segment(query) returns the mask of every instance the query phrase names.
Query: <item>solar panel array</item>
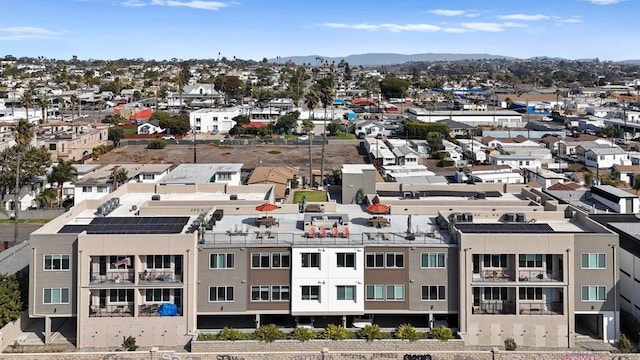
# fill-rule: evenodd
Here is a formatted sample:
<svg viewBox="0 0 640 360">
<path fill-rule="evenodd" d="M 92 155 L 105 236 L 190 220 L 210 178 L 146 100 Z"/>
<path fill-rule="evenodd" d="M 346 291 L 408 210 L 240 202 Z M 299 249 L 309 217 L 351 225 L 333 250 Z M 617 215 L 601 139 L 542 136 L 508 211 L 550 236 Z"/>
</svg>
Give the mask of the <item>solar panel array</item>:
<svg viewBox="0 0 640 360">
<path fill-rule="evenodd" d="M 87 234 L 169 234 L 180 233 L 187 223 L 190 217 L 99 217 L 92 220 L 90 224 L 86 225 L 66 225 L 57 233 L 79 233 L 86 230 Z"/>
<path fill-rule="evenodd" d="M 464 223 L 460 224 L 456 224 L 455 227 L 464 233 L 534 233 L 538 234 L 547 233 L 552 233 L 556 232 L 548 224 L 528 223 L 510 223 L 488 224 L 483 224 Z"/>
</svg>

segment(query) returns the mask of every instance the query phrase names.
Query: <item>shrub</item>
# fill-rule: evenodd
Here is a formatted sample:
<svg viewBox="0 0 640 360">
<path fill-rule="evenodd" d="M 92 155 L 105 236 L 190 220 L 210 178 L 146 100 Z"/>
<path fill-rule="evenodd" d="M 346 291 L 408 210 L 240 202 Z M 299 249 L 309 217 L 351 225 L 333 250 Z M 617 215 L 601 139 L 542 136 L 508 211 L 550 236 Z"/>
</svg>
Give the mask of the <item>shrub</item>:
<svg viewBox="0 0 640 360">
<path fill-rule="evenodd" d="M 225 340 L 229 341 L 242 340 L 246 338 L 246 335 L 244 334 L 240 331 L 239 330 L 227 327 L 224 327 L 223 330 L 222 330 L 218 333 L 216 338 L 219 340 Z"/>
<path fill-rule="evenodd" d="M 323 337 L 328 340 L 344 340 L 348 338 L 349 336 L 348 331 L 343 327 L 338 325 L 330 324 L 326 327 L 326 328 L 323 334 Z"/>
<path fill-rule="evenodd" d="M 262 342 L 272 342 L 276 340 L 283 339 L 285 334 L 274 324 L 270 324 L 268 325 L 264 325 L 259 327 L 254 333 L 254 338 Z"/>
<path fill-rule="evenodd" d="M 280 151 L 276 150 L 271 150 L 267 152 L 270 154 L 276 155 L 281 153 Z"/>
<path fill-rule="evenodd" d="M 136 351 L 138 347 L 136 343 L 136 338 L 131 336 L 127 336 L 129 337 L 123 337 L 123 341 L 122 346 L 125 351 Z"/>
<path fill-rule="evenodd" d="M 451 329 L 442 325 L 438 327 L 430 329 L 427 333 L 427 338 L 430 339 L 435 339 L 443 341 L 446 341 L 454 338 L 453 333 Z"/>
<path fill-rule="evenodd" d="M 620 337 L 619 341 L 615 343 L 615 347 L 622 353 L 628 353 L 632 352 L 633 348 L 630 340 L 623 334 L 621 334 Z"/>
<path fill-rule="evenodd" d="M 162 149 L 166 147 L 167 146 L 167 142 L 165 140 L 161 139 L 155 139 L 148 142 L 147 149 Z"/>
<path fill-rule="evenodd" d="M 217 340 L 217 334 L 211 333 L 199 333 L 197 339 L 199 341 L 210 341 Z"/>
<path fill-rule="evenodd" d="M 316 338 L 316 332 L 313 330 L 308 328 L 298 327 L 293 330 L 290 335 L 292 339 L 297 340 L 301 342 L 305 342 Z"/>
<path fill-rule="evenodd" d="M 505 348 L 506 351 L 514 351 L 517 349 L 517 345 L 514 339 L 512 338 L 508 338 L 504 340 Z"/>
<path fill-rule="evenodd" d="M 410 324 L 402 324 L 397 327 L 393 336 L 398 339 L 405 340 L 414 341 L 419 340 L 423 335 L 418 331 Z"/>
<path fill-rule="evenodd" d="M 381 339 L 383 336 L 380 326 L 376 324 L 370 324 L 372 325 L 367 325 L 363 328 L 359 330 L 358 329 L 357 335 L 359 338 L 363 338 L 364 339 L 368 342 L 373 341 L 377 339 Z"/>
</svg>

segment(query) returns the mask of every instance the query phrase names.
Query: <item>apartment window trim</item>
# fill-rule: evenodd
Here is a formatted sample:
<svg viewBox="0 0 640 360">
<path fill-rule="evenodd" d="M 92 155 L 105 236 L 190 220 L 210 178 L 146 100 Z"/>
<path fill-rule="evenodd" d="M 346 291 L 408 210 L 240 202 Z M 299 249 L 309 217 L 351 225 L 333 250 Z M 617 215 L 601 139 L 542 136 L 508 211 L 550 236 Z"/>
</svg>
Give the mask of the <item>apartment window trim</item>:
<svg viewBox="0 0 640 360">
<path fill-rule="evenodd" d="M 271 253 L 267 252 L 253 252 L 251 255 L 251 268 L 254 269 L 267 269 L 271 268 Z M 257 259 L 257 263 L 253 261 Z"/>
<path fill-rule="evenodd" d="M 356 302 L 357 294 L 357 289 L 355 285 L 337 285 L 336 288 L 336 300 L 339 301 L 351 301 Z M 348 288 L 352 292 L 350 293 L 351 297 L 347 296 L 350 294 L 347 292 Z"/>
<path fill-rule="evenodd" d="M 70 255 L 66 254 L 47 254 L 43 256 L 43 271 L 70 271 Z M 54 268 L 55 260 L 59 261 L 60 268 Z M 65 266 L 65 256 L 66 258 L 66 269 Z M 50 263 L 49 267 L 47 267 L 47 263 Z"/>
<path fill-rule="evenodd" d="M 120 288 L 122 289 L 109 289 L 108 294 L 109 304 L 127 304 L 133 302 L 135 298 L 135 293 L 134 295 L 133 289 L 126 289 Z"/>
<path fill-rule="evenodd" d="M 291 265 L 290 257 L 291 259 L 290 253 L 286 252 L 273 252 L 275 253 L 271 253 L 271 268 L 280 269 L 285 269 L 290 268 L 290 263 Z M 277 259 L 279 259 L 279 265 L 275 265 L 276 258 Z M 286 263 L 286 266 L 282 265 Z"/>
<path fill-rule="evenodd" d="M 303 252 L 305 253 L 301 253 L 301 267 L 304 268 L 320 268 L 321 258 L 321 254 L 318 252 Z"/>
<path fill-rule="evenodd" d="M 581 302 L 597 302 L 599 303 L 606 302 L 607 298 L 607 291 L 606 286 L 598 285 L 582 285 L 581 288 Z M 591 299 L 591 292 L 594 288 L 596 292 L 596 299 Z M 585 288 L 587 291 L 587 297 L 585 300 Z M 602 295 L 602 298 L 599 296 Z"/>
<path fill-rule="evenodd" d="M 435 269 L 446 268 L 446 256 L 444 252 L 424 252 L 426 253 L 421 253 L 421 257 L 420 268 L 425 269 Z"/>
<path fill-rule="evenodd" d="M 421 288 L 421 301 L 446 301 L 446 286 L 442 285 L 423 285 Z M 435 298 L 431 295 L 434 290 L 435 292 Z M 427 295 L 425 298 L 425 287 L 427 291 L 426 294 Z"/>
<path fill-rule="evenodd" d="M 543 255 L 541 254 L 520 254 L 519 257 L 519 268 L 543 268 L 544 263 Z M 524 256 L 524 261 L 523 259 Z"/>
<path fill-rule="evenodd" d="M 61 288 L 43 288 L 43 294 L 42 303 L 46 305 L 58 305 L 69 304 L 69 298 L 70 294 L 69 292 L 69 288 L 65 288 L 59 287 Z M 54 302 L 54 291 L 58 291 L 58 302 Z M 47 291 L 49 291 L 49 302 L 46 301 L 47 297 Z M 66 291 L 66 301 L 63 299 Z"/>
<path fill-rule="evenodd" d="M 400 269 L 404 268 L 404 252 L 369 252 L 365 254 L 365 268 L 381 268 L 396 269 Z M 370 256 L 374 263 L 370 264 L 369 262 Z M 402 262 L 400 266 L 397 266 L 398 262 Z"/>
<path fill-rule="evenodd" d="M 271 300 L 271 287 L 268 285 L 253 285 L 250 287 L 251 297 L 251 301 L 254 302 L 267 302 Z M 254 297 L 254 291 L 257 291 L 257 297 Z"/>
<path fill-rule="evenodd" d="M 271 288 L 271 292 L 270 294 L 272 303 L 273 302 L 286 302 L 290 301 L 291 297 L 290 285 L 272 285 Z M 275 291 L 276 287 L 278 289 L 278 293 L 279 295 L 277 299 L 274 295 L 276 293 Z M 286 293 L 288 298 L 284 299 L 282 298 L 282 294 L 283 294 Z M 286 291 L 282 290 L 286 289 Z"/>
<path fill-rule="evenodd" d="M 376 284 L 372 284 L 370 285 L 366 285 L 365 290 L 365 300 L 368 301 L 384 301 L 385 299 L 385 287 L 384 285 Z M 369 289 L 373 289 L 373 295 L 371 298 L 369 295 Z M 379 292 L 380 296 L 377 296 Z"/>
<path fill-rule="evenodd" d="M 301 285 L 301 301 L 314 301 L 321 302 L 321 287 L 318 285 Z M 313 295 L 313 290 L 317 290 L 317 295 Z M 317 299 L 312 297 L 317 296 Z"/>
<path fill-rule="evenodd" d="M 235 300 L 235 291 L 234 286 L 227 286 L 224 285 L 220 286 L 209 286 L 209 302 L 212 303 L 227 303 L 234 302 Z M 218 293 L 220 288 L 224 288 L 224 300 L 219 300 Z M 212 296 L 211 290 L 215 288 L 216 300 L 212 300 L 211 294 Z M 228 295 L 231 294 L 231 296 Z"/>
<path fill-rule="evenodd" d="M 581 253 L 581 269 L 590 270 L 599 270 L 606 269 L 606 253 Z"/>
<path fill-rule="evenodd" d="M 395 285 L 386 285 L 385 288 L 385 300 L 388 301 L 404 301 L 406 297 L 405 294 L 405 289 L 404 285 L 399 285 L 393 284 Z M 389 297 L 389 293 L 390 289 L 393 289 L 393 297 L 391 298 Z M 398 289 L 400 289 L 401 293 L 400 297 L 396 297 L 398 296 Z"/>
<path fill-rule="evenodd" d="M 171 297 L 173 294 L 172 289 L 166 289 L 158 288 L 156 289 L 145 289 L 144 299 L 146 304 L 153 303 L 159 303 L 171 301 Z"/>
<path fill-rule="evenodd" d="M 544 293 L 543 288 L 539 287 L 520 287 L 518 293 L 518 299 L 524 301 L 542 301 L 544 298 Z"/>
<path fill-rule="evenodd" d="M 231 253 L 209 253 L 209 269 L 214 270 L 220 270 L 235 269 L 235 254 Z M 224 263 L 220 266 L 218 266 L 218 257 L 222 257 Z"/>
<path fill-rule="evenodd" d="M 338 252 L 340 253 L 336 253 L 336 267 L 339 268 L 349 268 L 356 269 L 356 253 L 354 252 Z"/>
</svg>

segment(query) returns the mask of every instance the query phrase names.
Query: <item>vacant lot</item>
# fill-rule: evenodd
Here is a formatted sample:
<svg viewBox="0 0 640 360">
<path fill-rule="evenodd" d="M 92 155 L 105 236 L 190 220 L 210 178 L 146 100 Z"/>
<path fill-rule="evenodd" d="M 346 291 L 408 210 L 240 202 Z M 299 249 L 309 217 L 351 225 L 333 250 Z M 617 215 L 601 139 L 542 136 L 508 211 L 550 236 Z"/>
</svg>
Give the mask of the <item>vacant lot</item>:
<svg viewBox="0 0 640 360">
<path fill-rule="evenodd" d="M 309 154 L 307 145 L 264 145 L 250 146 L 246 145 L 230 146 L 218 146 L 211 144 L 199 144 L 196 149 L 197 163 L 243 163 L 245 168 L 253 168 L 257 166 L 299 166 L 301 171 L 308 170 L 309 160 Z M 115 149 L 109 153 L 102 156 L 98 162 L 106 164 L 115 163 L 165 163 L 180 164 L 193 162 L 193 147 L 189 145 L 168 145 L 165 149 L 157 150 L 146 149 L 144 145 L 135 145 Z M 358 140 L 334 142 L 325 146 L 325 171 L 329 172 L 333 167 L 344 164 L 365 163 L 363 155 L 358 152 Z M 321 145 L 313 145 L 312 150 L 313 169 L 320 169 L 321 155 Z"/>
</svg>

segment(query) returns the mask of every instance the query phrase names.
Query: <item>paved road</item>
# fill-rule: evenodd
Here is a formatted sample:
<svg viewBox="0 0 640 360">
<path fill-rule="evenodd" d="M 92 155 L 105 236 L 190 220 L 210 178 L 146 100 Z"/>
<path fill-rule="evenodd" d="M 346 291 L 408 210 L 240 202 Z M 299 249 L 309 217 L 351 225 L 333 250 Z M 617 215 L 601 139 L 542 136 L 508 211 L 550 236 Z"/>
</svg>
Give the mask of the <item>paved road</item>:
<svg viewBox="0 0 640 360">
<path fill-rule="evenodd" d="M 20 224 L 18 232 L 18 241 L 28 240 L 31 233 L 42 226 L 42 224 Z M 14 240 L 14 224 L 0 224 L 0 242 L 6 241 L 10 241 L 10 242 Z"/>
</svg>

